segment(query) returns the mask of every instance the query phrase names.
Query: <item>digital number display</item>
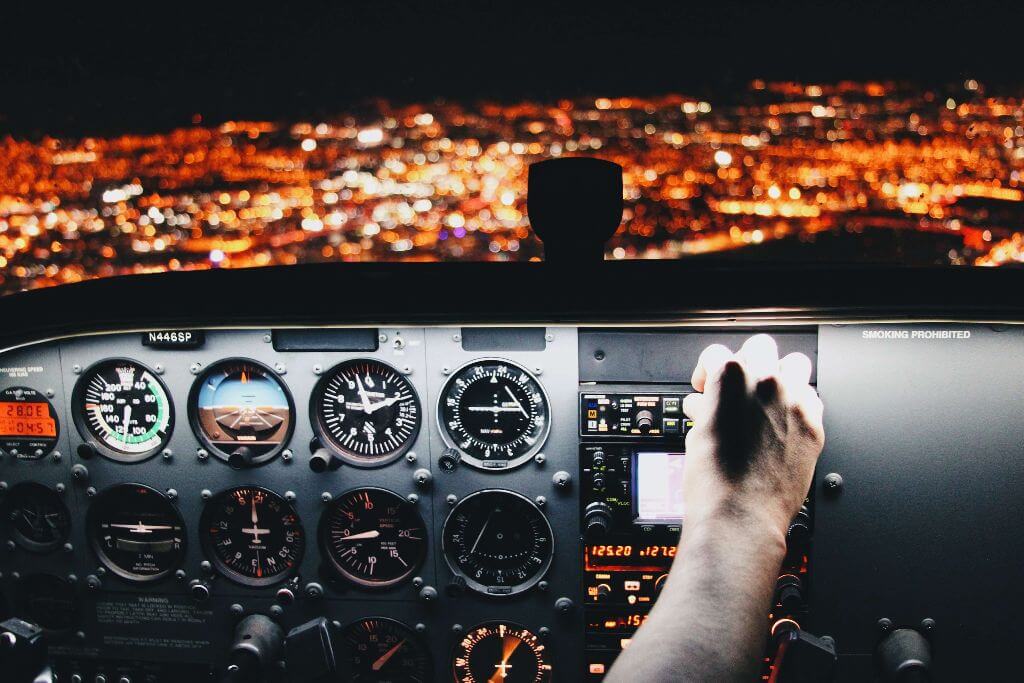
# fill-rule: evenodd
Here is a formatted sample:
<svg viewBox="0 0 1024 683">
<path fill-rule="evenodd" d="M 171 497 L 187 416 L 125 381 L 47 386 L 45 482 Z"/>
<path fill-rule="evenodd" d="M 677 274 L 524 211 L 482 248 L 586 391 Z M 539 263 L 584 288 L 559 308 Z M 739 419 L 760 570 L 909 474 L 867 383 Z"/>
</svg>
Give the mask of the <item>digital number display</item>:
<svg viewBox="0 0 1024 683">
<path fill-rule="evenodd" d="M 638 521 L 655 522 L 679 522 L 683 519 L 684 505 L 682 483 L 683 466 L 685 457 L 684 453 L 659 452 L 637 452 L 635 456 L 635 479 L 636 483 L 635 516 Z"/>
<path fill-rule="evenodd" d="M 677 553 L 677 545 L 660 545 L 605 544 L 601 545 L 588 545 L 585 549 L 585 568 L 589 571 L 661 571 L 668 567 Z"/>
<path fill-rule="evenodd" d="M 23 402 L 0 402 L 0 437 L 57 437 L 56 421 L 50 416 L 50 407 L 47 403 Z"/>
</svg>

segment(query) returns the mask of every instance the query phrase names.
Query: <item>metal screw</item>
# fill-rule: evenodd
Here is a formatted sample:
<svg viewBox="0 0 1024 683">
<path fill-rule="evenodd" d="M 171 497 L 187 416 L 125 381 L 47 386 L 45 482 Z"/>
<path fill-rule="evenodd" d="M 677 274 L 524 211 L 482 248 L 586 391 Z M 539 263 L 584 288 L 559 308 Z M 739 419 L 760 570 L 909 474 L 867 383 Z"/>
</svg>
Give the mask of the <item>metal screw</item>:
<svg viewBox="0 0 1024 683">
<path fill-rule="evenodd" d="M 100 580 L 97 576 L 93 575 L 89 575 L 86 579 L 86 583 L 87 587 L 91 590 L 96 590 L 100 588 L 101 584 Z"/>
<path fill-rule="evenodd" d="M 417 576 L 412 579 L 412 585 L 416 588 L 421 588 L 425 583 L 423 577 Z"/>
<path fill-rule="evenodd" d="M 415 631 L 418 633 L 425 633 L 427 629 L 426 625 L 423 623 L 417 623 L 414 627 Z"/>
<path fill-rule="evenodd" d="M 79 374 L 83 371 L 82 370 L 81 366 L 77 364 L 74 364 L 72 368 L 73 373 L 75 374 Z"/>
<path fill-rule="evenodd" d="M 879 631 L 883 633 L 888 633 L 893 627 L 893 623 L 890 619 L 886 618 L 880 618 L 876 624 Z"/>
<path fill-rule="evenodd" d="M 547 638 L 550 634 L 550 628 L 541 626 L 538 630 L 538 636 L 541 638 Z"/>
<path fill-rule="evenodd" d="M 183 581 L 188 577 L 185 571 L 181 569 L 177 569 L 175 573 L 175 579 L 179 581 Z"/>
<path fill-rule="evenodd" d="M 164 367 L 163 365 L 158 363 L 154 367 L 154 371 L 158 374 L 163 374 L 164 372 Z"/>
<path fill-rule="evenodd" d="M 446 496 L 446 501 L 448 505 L 452 506 L 456 504 L 459 498 L 454 494 L 450 494 Z"/>
<path fill-rule="evenodd" d="M 194 374 L 198 374 L 201 369 L 201 364 L 197 363 L 192 363 L 189 368 L 190 373 L 196 375 Z"/>
<path fill-rule="evenodd" d="M 462 338 L 460 334 L 456 333 L 457 334 L 453 334 L 452 338 L 453 342 L 454 342 L 458 343 L 462 341 Z"/>
<path fill-rule="evenodd" d="M 546 580 L 541 580 L 537 585 L 537 589 L 541 591 L 547 591 L 549 587 L 549 582 Z"/>
<path fill-rule="evenodd" d="M 60 462 L 62 459 L 62 454 L 58 451 L 54 451 L 51 456 L 53 461 L 56 462 Z"/>
<path fill-rule="evenodd" d="M 538 507 L 543 507 L 545 506 L 547 501 L 545 496 L 540 495 L 535 498 L 535 502 Z"/>
<path fill-rule="evenodd" d="M 313 366 L 312 371 L 314 374 L 318 376 L 322 374 L 323 370 L 322 366 L 318 364 Z"/>
<path fill-rule="evenodd" d="M 405 455 L 405 459 L 409 462 L 412 463 L 416 461 L 417 460 L 417 456 L 414 451 L 410 451 Z"/>
<path fill-rule="evenodd" d="M 407 500 L 411 503 L 414 504 L 418 504 L 419 500 L 419 496 L 415 493 L 411 493 L 407 496 Z"/>
<path fill-rule="evenodd" d="M 213 570 L 212 564 L 208 561 L 205 560 L 200 563 L 200 567 L 201 571 L 207 574 L 212 574 Z"/>
<path fill-rule="evenodd" d="M 88 487 L 86 490 L 86 495 L 89 497 L 93 497 L 97 495 L 97 489 L 94 487 Z"/>
<path fill-rule="evenodd" d="M 178 495 L 177 491 L 173 488 L 169 488 L 166 493 L 168 498 L 171 500 L 175 500 L 176 499 Z"/>
<path fill-rule="evenodd" d="M 321 495 L 321 501 L 324 503 L 330 503 L 333 497 L 330 492 L 324 491 Z"/>
<path fill-rule="evenodd" d="M 284 495 L 285 500 L 289 502 L 293 502 L 296 500 L 296 496 L 295 492 L 291 491 L 286 491 Z"/>
<path fill-rule="evenodd" d="M 272 340 L 272 336 L 269 334 L 265 334 L 263 337 L 263 341 L 266 343 L 270 343 Z"/>
<path fill-rule="evenodd" d="M 281 453 L 282 459 L 285 463 L 289 463 L 293 458 L 293 451 L 289 449 L 286 449 Z"/>
<path fill-rule="evenodd" d="M 383 333 L 379 333 L 378 338 L 379 342 L 382 343 L 387 342 L 388 338 L 387 334 Z"/>
<path fill-rule="evenodd" d="M 168 448 L 163 450 L 162 455 L 163 459 L 168 461 L 172 459 L 173 457 L 173 453 L 171 449 Z"/>
<path fill-rule="evenodd" d="M 828 473 L 824 479 L 824 486 L 826 491 L 837 493 L 842 489 L 844 481 L 841 475 L 837 473 Z"/>
<path fill-rule="evenodd" d="M 537 465 L 543 465 L 546 460 L 546 455 L 542 453 L 538 453 L 534 456 L 534 460 Z"/>
<path fill-rule="evenodd" d="M 63 546 L 63 551 L 66 553 L 71 553 L 75 550 L 74 549 L 73 545 L 70 543 L 65 543 Z"/>
<path fill-rule="evenodd" d="M 230 606 L 229 610 L 232 614 L 236 616 L 241 616 L 244 612 L 244 608 L 241 604 L 235 603 Z"/>
<path fill-rule="evenodd" d="M 403 366 L 402 370 L 403 374 L 407 375 L 411 375 L 413 372 L 413 370 L 411 366 L 405 365 L 407 366 Z"/>
<path fill-rule="evenodd" d="M 65 493 L 66 489 L 66 488 L 65 484 L 61 483 L 57 483 L 59 484 L 56 484 L 55 489 L 57 493 L 61 494 Z"/>
<path fill-rule="evenodd" d="M 205 449 L 199 448 L 196 453 L 197 457 L 200 461 L 206 461 L 209 457 L 209 453 Z"/>
<path fill-rule="evenodd" d="M 604 351 L 602 350 L 596 350 L 594 353 L 594 359 L 598 361 L 602 361 L 605 359 L 606 355 Z"/>
<path fill-rule="evenodd" d="M 534 367 L 533 371 L 535 375 L 539 376 L 543 374 L 543 369 L 540 367 Z"/>
<path fill-rule="evenodd" d="M 463 631 L 463 627 L 461 624 L 455 623 L 457 624 L 453 624 L 451 629 L 453 633 L 457 634 L 461 634 Z"/>
<path fill-rule="evenodd" d="M 274 365 L 276 373 L 283 375 L 287 373 L 287 368 L 285 364 L 279 362 Z"/>
<path fill-rule="evenodd" d="M 444 375 L 448 375 L 451 373 L 451 369 L 449 367 L 445 366 L 446 367 L 442 367 L 441 372 Z"/>
<path fill-rule="evenodd" d="M 550 342 L 554 341 L 554 335 L 551 333 L 547 333 L 545 336 L 546 341 Z"/>
<path fill-rule="evenodd" d="M 202 500 L 206 501 L 212 499 L 212 492 L 208 489 L 203 489 L 200 494 Z"/>
<path fill-rule="evenodd" d="M 324 591 L 322 586 L 318 583 L 313 582 L 306 585 L 305 590 L 308 597 L 313 598 L 318 598 L 322 596 Z"/>
<path fill-rule="evenodd" d="M 272 617 L 279 617 L 283 615 L 284 611 L 283 606 L 275 604 L 270 607 L 269 612 Z"/>
<path fill-rule="evenodd" d="M 572 482 L 572 476 L 566 471 L 557 471 L 552 478 L 552 482 L 555 487 L 561 489 L 565 489 L 569 488 Z"/>
<path fill-rule="evenodd" d="M 934 629 L 936 624 L 935 620 L 931 618 L 926 618 L 922 620 L 921 625 L 922 630 L 926 631 L 930 631 Z"/>
<path fill-rule="evenodd" d="M 46 396 L 50 398 L 54 398 L 55 394 L 54 390 L 51 388 L 47 388 L 45 391 Z"/>
<path fill-rule="evenodd" d="M 414 481 L 418 486 L 425 487 L 430 486 L 432 479 L 432 475 L 430 471 L 423 468 L 415 470 L 413 477 Z"/>
</svg>

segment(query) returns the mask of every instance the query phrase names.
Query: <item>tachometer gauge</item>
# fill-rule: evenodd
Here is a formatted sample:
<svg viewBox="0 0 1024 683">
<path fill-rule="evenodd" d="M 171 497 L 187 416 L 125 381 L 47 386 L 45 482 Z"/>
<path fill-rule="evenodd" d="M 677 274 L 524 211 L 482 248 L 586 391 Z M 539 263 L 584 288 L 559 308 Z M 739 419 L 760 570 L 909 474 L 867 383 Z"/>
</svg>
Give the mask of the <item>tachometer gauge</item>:
<svg viewBox="0 0 1024 683">
<path fill-rule="evenodd" d="M 294 426 L 294 409 L 291 397 L 284 385 L 271 369 L 252 360 L 228 359 L 211 365 L 195 383 L 190 394 L 189 409 L 190 422 L 197 437 L 212 453 L 236 467 L 258 465 L 273 459 L 287 444 Z"/>
<path fill-rule="evenodd" d="M 493 621 L 480 624 L 468 631 L 455 647 L 452 659 L 452 673 L 457 683 L 489 683 L 496 680 L 505 683 L 545 683 L 551 680 L 552 668 L 546 647 L 534 633 L 517 624 Z"/>
<path fill-rule="evenodd" d="M 121 462 L 139 462 L 155 454 L 163 448 L 170 436 L 174 421 L 173 408 L 166 388 L 153 372 L 137 362 L 125 359 L 112 359 L 98 363 L 87 370 L 76 385 L 73 394 L 73 414 L 76 425 L 84 439 L 94 441 L 100 454 Z"/>
<path fill-rule="evenodd" d="M 56 445 L 59 432 L 59 424 L 54 407 L 42 394 L 33 389 L 25 387 L 11 387 L 0 392 L 0 449 L 16 457 L 31 459 L 40 458 L 50 453 Z"/>
<path fill-rule="evenodd" d="M 463 577 L 468 587 L 480 593 L 502 596 L 524 592 L 539 582 L 551 565 L 553 554 L 553 535 L 549 522 L 533 502 L 520 494 L 504 490 L 483 490 L 469 495 L 458 503 L 448 516 L 442 531 L 444 556 L 452 572 Z"/>
<path fill-rule="evenodd" d="M 414 387 L 399 371 L 380 361 L 372 359 L 354 359 L 343 362 L 324 374 L 312 394 L 310 412 L 314 428 L 324 445 L 342 460 L 352 465 L 371 467 L 390 463 L 405 453 L 415 440 L 420 428 L 420 403 Z"/>
<path fill-rule="evenodd" d="M 502 360 L 482 360 L 462 367 L 449 378 L 440 396 L 437 413 L 441 433 L 447 445 L 459 450 L 465 463 L 482 469 L 499 469 L 515 467 L 527 462 L 542 447 L 550 429 L 549 403 L 545 391 L 533 374 L 516 364 Z"/>
<path fill-rule="evenodd" d="M 425 523 L 413 503 L 390 491 L 378 488 L 362 488 L 347 492 L 333 501 L 324 512 L 319 529 L 320 545 L 332 568 L 344 579 L 362 587 L 383 588 L 394 585 L 410 577 L 421 565 L 425 557 L 427 547 Z"/>
<path fill-rule="evenodd" d="M 69 511 L 60 497 L 53 489 L 35 482 L 25 482 L 12 487 L 6 499 L 4 508 L 13 541 L 20 547 L 33 552 L 49 552 L 61 546 L 69 538 L 71 522 Z"/>
<path fill-rule="evenodd" d="M 432 665 L 430 655 L 419 636 L 407 626 L 392 619 L 381 617 L 368 617 L 349 624 L 341 631 L 341 642 L 348 651 L 346 658 L 350 667 L 348 680 L 360 683 L 426 683 L 432 679 Z"/>
<path fill-rule="evenodd" d="M 87 528 L 92 546 L 102 564 L 109 570 L 124 579 L 135 582 L 150 582 L 164 578 L 180 565 L 185 553 L 186 541 L 184 522 L 174 504 L 160 491 L 141 484 L 121 484 L 107 489 L 94 498 L 89 508 L 87 519 Z"/>
<path fill-rule="evenodd" d="M 201 538 L 206 554 L 223 574 L 240 584 L 254 587 L 271 585 L 287 578 L 297 569 L 303 555 L 305 542 L 301 521 L 294 507 L 278 494 L 260 487 L 239 487 L 222 492 L 207 503 L 201 518 Z"/>
</svg>

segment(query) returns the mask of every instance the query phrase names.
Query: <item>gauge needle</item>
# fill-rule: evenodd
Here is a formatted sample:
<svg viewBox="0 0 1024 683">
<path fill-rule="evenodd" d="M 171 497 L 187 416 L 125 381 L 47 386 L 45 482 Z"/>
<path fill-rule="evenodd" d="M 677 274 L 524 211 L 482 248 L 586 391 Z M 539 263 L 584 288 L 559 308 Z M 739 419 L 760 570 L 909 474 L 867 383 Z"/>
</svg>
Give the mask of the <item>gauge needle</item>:
<svg viewBox="0 0 1024 683">
<path fill-rule="evenodd" d="M 371 665 L 371 669 L 374 671 L 379 671 L 394 655 L 403 646 L 407 639 L 403 639 L 386 652 Z"/>
<path fill-rule="evenodd" d="M 369 398 L 366 391 L 360 378 L 357 373 L 356 378 L 358 392 L 361 399 L 364 412 L 369 413 L 370 411 L 370 405 Z"/>
<path fill-rule="evenodd" d="M 491 412 L 495 413 L 506 412 L 518 412 L 522 411 L 522 407 L 512 406 L 470 406 L 466 409 L 471 412 Z"/>
<path fill-rule="evenodd" d="M 356 540 L 371 539 L 379 537 L 380 533 L 378 530 L 372 530 L 363 532 L 346 536 L 337 536 L 335 540 L 342 541 L 349 541 Z"/>
<path fill-rule="evenodd" d="M 505 389 L 509 396 L 524 416 L 529 417 L 527 412 L 522 405 L 522 404 L 515 396 L 511 391 L 507 384 L 505 385 Z"/>
<path fill-rule="evenodd" d="M 130 530 L 134 533 L 151 533 L 154 531 L 170 530 L 174 528 L 170 526 L 154 525 L 146 525 L 141 522 L 137 524 L 109 524 L 110 527 Z"/>
<path fill-rule="evenodd" d="M 505 636 L 503 643 L 503 651 L 502 660 L 494 666 L 497 670 L 489 679 L 488 683 L 499 683 L 508 676 L 508 670 L 513 667 L 507 663 L 514 652 L 522 642 L 520 639 L 509 636 Z"/>
<path fill-rule="evenodd" d="M 123 422 L 122 429 L 124 438 L 127 439 L 130 420 L 132 411 L 130 404 L 125 406 L 123 418 Z"/>
<path fill-rule="evenodd" d="M 372 413 L 383 407 L 389 406 L 393 404 L 398 401 L 400 397 L 395 396 L 376 403 L 370 405 L 365 409 L 367 413 Z"/>
<path fill-rule="evenodd" d="M 470 551 L 470 555 L 471 554 L 475 553 L 476 549 L 482 538 L 496 510 L 492 509 L 489 514 L 474 543 Z"/>
<path fill-rule="evenodd" d="M 243 534 L 244 533 L 253 535 L 253 543 L 260 543 L 260 535 L 270 533 L 269 530 L 259 528 L 258 523 L 258 516 L 255 498 L 253 498 L 251 504 L 251 520 L 253 525 L 252 528 L 242 529 Z"/>
</svg>

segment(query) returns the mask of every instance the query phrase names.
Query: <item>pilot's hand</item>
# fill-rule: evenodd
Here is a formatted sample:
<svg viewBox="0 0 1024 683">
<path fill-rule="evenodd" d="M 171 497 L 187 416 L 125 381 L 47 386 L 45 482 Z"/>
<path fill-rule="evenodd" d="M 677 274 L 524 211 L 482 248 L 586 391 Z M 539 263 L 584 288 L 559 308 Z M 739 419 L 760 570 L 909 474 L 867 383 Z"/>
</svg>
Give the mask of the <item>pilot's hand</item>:
<svg viewBox="0 0 1024 683">
<path fill-rule="evenodd" d="M 735 354 L 723 345 L 711 345 L 702 352 L 690 382 L 698 393 L 688 395 L 684 401 L 684 411 L 695 423 L 686 438 L 686 457 L 683 476 L 684 514 L 690 524 L 713 518 L 734 518 L 746 523 L 765 523 L 770 532 L 785 534 L 788 524 L 803 502 L 810 487 L 815 464 L 823 446 L 822 402 L 809 383 L 812 362 L 802 353 L 792 353 L 779 360 L 776 343 L 769 335 L 751 336 Z"/>
</svg>

